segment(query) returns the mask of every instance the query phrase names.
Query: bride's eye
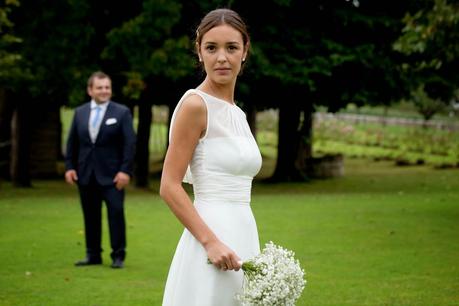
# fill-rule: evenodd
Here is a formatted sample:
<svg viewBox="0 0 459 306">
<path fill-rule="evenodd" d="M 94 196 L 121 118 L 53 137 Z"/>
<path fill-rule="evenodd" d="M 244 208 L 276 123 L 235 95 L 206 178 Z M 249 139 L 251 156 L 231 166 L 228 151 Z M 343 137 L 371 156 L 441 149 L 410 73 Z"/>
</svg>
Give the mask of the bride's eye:
<svg viewBox="0 0 459 306">
<path fill-rule="evenodd" d="M 237 44 L 231 44 L 227 46 L 227 49 L 229 53 L 233 53 L 238 51 L 239 49 L 240 51 L 240 46 Z"/>
</svg>

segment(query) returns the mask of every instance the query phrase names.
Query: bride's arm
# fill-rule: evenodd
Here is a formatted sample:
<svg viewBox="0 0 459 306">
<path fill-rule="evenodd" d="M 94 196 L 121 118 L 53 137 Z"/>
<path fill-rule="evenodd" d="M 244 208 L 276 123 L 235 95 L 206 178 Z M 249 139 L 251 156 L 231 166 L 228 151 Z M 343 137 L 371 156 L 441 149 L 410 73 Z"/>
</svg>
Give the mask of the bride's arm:
<svg viewBox="0 0 459 306">
<path fill-rule="evenodd" d="M 230 269 L 239 270 L 240 266 L 238 262 L 240 259 L 233 251 L 221 242 L 198 214 L 182 185 L 182 180 L 192 157 L 199 140 L 205 133 L 207 122 L 207 110 L 205 105 L 200 96 L 195 95 L 191 95 L 183 101 L 181 106 L 176 115 L 169 145 L 166 155 L 162 172 L 160 191 L 160 195 L 180 221 L 206 249 L 209 260 L 217 267 L 225 270 Z"/>
</svg>

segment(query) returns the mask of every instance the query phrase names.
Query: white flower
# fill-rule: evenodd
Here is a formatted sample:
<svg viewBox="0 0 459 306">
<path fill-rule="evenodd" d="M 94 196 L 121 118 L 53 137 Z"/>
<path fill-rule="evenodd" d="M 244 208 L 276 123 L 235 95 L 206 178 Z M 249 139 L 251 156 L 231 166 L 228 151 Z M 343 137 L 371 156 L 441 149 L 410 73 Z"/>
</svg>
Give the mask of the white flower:
<svg viewBox="0 0 459 306">
<path fill-rule="evenodd" d="M 294 258 L 294 252 L 277 245 L 270 241 L 265 246 L 261 253 L 249 261 L 243 263 L 242 268 L 245 278 L 242 293 L 236 295 L 236 299 L 244 306 L 254 305 L 265 306 L 294 306 L 296 301 L 300 296 L 306 284 L 304 277 L 304 270 L 301 268 L 298 260 Z"/>
</svg>

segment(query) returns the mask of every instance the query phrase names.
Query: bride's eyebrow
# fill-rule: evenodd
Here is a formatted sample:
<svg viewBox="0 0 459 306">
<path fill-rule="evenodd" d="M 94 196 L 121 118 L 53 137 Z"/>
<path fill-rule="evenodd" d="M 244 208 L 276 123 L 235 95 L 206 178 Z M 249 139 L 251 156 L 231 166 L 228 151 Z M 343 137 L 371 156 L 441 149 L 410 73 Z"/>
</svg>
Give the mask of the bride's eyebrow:
<svg viewBox="0 0 459 306">
<path fill-rule="evenodd" d="M 240 45 L 241 43 L 237 41 L 228 41 L 230 42 L 225 42 L 226 45 Z M 204 42 L 204 45 L 216 45 L 219 43 L 212 41 L 208 41 Z"/>
</svg>

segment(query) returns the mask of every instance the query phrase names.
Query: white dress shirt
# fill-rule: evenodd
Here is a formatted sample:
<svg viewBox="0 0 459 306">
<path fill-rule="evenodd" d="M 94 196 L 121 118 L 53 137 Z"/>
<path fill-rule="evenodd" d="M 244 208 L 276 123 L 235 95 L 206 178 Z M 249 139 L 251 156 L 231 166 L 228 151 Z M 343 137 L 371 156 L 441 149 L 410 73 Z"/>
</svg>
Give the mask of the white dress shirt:
<svg viewBox="0 0 459 306">
<path fill-rule="evenodd" d="M 93 100 L 91 100 L 90 104 L 91 110 L 88 125 L 89 125 L 89 129 L 90 137 L 92 142 L 95 143 L 101 125 L 106 111 L 109 103 L 109 101 L 99 104 L 98 104 Z M 97 110 L 96 111 L 96 107 L 100 107 L 100 112 L 99 114 L 98 121 L 94 127 L 93 126 L 93 120 L 95 119 Z"/>
</svg>

